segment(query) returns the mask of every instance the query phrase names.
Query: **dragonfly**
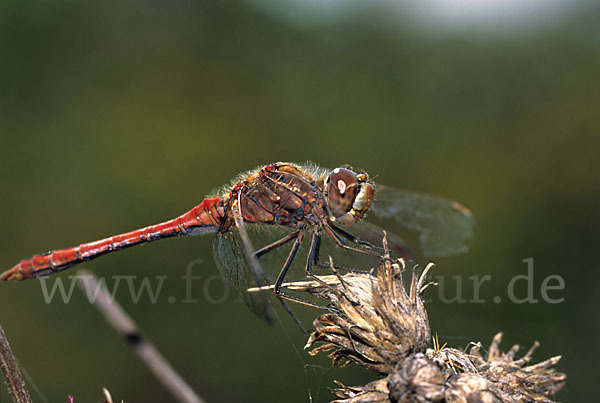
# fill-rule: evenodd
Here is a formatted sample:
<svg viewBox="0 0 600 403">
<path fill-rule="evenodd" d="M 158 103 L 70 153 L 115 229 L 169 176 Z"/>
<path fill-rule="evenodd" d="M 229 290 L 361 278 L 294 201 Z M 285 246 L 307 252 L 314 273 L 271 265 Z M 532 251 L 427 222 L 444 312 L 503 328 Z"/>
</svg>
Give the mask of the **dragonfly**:
<svg viewBox="0 0 600 403">
<path fill-rule="evenodd" d="M 419 232 L 423 255 L 432 257 L 467 252 L 467 242 L 472 236 L 475 221 L 470 210 L 458 202 L 421 193 L 396 189 L 374 183 L 366 173 L 344 166 L 330 170 L 314 165 L 277 162 L 243 173 L 215 195 L 207 197 L 199 204 L 180 216 L 161 223 L 69 248 L 55 250 L 22 260 L 0 276 L 4 281 L 16 281 L 50 275 L 105 254 L 137 245 L 177 236 L 216 233 L 213 248 L 215 260 L 220 273 L 229 285 L 258 316 L 270 322 L 272 314 L 265 292 L 250 292 L 249 290 L 271 290 L 282 301 L 307 302 L 282 290 L 285 279 L 302 246 L 307 252 L 302 264 L 306 276 L 318 280 L 313 271 L 314 267 L 330 267 L 321 262 L 323 240 L 327 240 L 342 254 L 381 256 L 382 229 L 363 219 L 368 212 L 383 218 L 393 218 L 405 227 Z M 271 228 L 285 230 L 275 239 L 255 250 L 251 235 L 255 228 L 261 231 Z M 269 278 L 260 262 L 277 250 L 281 258 L 274 263 L 276 276 Z M 410 253 L 402 238 L 392 235 L 391 239 L 398 255 L 409 257 Z"/>
</svg>

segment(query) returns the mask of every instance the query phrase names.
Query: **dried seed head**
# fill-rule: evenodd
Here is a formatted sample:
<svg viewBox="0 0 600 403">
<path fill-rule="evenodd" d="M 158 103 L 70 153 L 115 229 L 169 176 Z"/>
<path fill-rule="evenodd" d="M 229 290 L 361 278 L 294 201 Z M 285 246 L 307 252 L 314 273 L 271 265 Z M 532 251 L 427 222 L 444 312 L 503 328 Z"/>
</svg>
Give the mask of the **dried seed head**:
<svg viewBox="0 0 600 403">
<path fill-rule="evenodd" d="M 413 267 L 408 291 L 403 283 L 402 273 L 405 269 L 404 260 L 390 260 L 385 239 L 386 254 L 381 260 L 376 274 L 357 273 L 321 277 L 322 282 L 307 282 L 292 284 L 287 287 L 329 299 L 334 311 L 320 316 L 314 322 L 316 331 L 312 333 L 305 347 L 312 356 L 323 351 L 329 351 L 334 364 L 346 365 L 352 362 L 387 376 L 362 386 L 349 387 L 337 382 L 340 387 L 331 391 L 345 403 L 370 402 L 553 402 L 548 398 L 564 386 L 566 375 L 550 368 L 559 361 L 560 355 L 534 365 L 528 365 L 538 342 L 520 359 L 515 359 L 519 346 L 513 346 L 506 354 L 500 351 L 501 332 L 495 336 L 486 357 L 480 354 L 480 342 L 467 352 L 444 346 L 440 348 L 436 338 L 433 348 L 427 348 L 431 335 L 426 311 L 420 296 L 431 283 L 425 283 L 425 278 L 432 265 L 427 266 L 418 279 Z"/>
<path fill-rule="evenodd" d="M 386 258 L 381 261 L 376 277 L 365 273 L 350 273 L 338 279 L 337 286 L 332 288 L 321 286 L 306 290 L 313 294 L 329 299 L 332 305 L 339 313 L 327 313 L 317 318 L 314 322 L 316 330 L 310 337 L 305 348 L 315 347 L 308 353 L 314 355 L 322 351 L 332 351 L 329 356 L 333 359 L 334 365 L 340 363 L 344 365 L 353 362 L 373 371 L 386 374 L 392 371 L 396 363 L 411 353 L 418 351 L 424 351 L 428 344 L 430 335 L 427 315 L 420 296 L 425 271 L 418 282 L 413 271 L 409 294 L 405 290 L 402 273 L 405 269 L 404 261 Z M 314 344 L 325 343 L 316 348 Z"/>
</svg>

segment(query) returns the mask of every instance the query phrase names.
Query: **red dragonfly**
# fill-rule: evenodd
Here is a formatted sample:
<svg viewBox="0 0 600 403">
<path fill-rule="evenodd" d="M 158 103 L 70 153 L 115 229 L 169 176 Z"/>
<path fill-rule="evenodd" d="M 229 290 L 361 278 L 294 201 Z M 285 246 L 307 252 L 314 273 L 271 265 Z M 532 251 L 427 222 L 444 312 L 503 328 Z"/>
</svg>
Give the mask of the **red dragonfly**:
<svg viewBox="0 0 600 403">
<path fill-rule="evenodd" d="M 268 321 L 271 309 L 266 302 L 265 292 L 247 292 L 251 289 L 264 289 L 270 286 L 279 298 L 304 302 L 281 291 L 283 282 L 302 245 L 308 250 L 304 265 L 306 275 L 318 280 L 313 274 L 313 266 L 328 267 L 320 261 L 322 239 L 330 239 L 334 248 L 346 254 L 363 254 L 381 256 L 382 229 L 363 220 L 367 210 L 380 217 L 394 218 L 407 228 L 419 231 L 423 255 L 435 256 L 466 252 L 466 241 L 472 236 L 474 219 L 470 211 L 460 203 L 419 193 L 393 189 L 372 183 L 367 174 L 342 167 L 330 171 L 314 166 L 280 162 L 270 164 L 242 175 L 220 195 L 206 198 L 191 210 L 173 219 L 129 232 L 73 247 L 36 255 L 20 262 L 0 276 L 4 281 L 15 281 L 46 276 L 107 253 L 169 237 L 217 232 L 214 244 L 215 259 L 221 274 L 254 312 Z M 284 229 L 278 238 L 257 250 L 253 248 L 248 227 Z M 284 251 L 284 258 L 279 260 L 278 275 L 274 279 L 267 276 L 257 260 L 275 250 Z M 392 242 L 398 254 L 408 256 L 408 250 L 401 239 L 392 235 Z M 291 243 L 289 251 L 282 247 Z"/>
</svg>

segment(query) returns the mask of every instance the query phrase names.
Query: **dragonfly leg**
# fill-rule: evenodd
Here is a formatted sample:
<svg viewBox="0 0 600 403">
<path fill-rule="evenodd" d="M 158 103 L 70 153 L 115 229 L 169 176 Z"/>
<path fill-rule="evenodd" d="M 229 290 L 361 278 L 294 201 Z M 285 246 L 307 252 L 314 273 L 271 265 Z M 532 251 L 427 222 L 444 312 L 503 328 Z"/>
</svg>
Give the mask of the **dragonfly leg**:
<svg viewBox="0 0 600 403">
<path fill-rule="evenodd" d="M 319 261 L 320 257 L 320 247 L 322 239 L 319 232 L 319 236 L 316 243 L 313 260 L 312 259 L 313 265 L 319 268 L 331 269 L 331 263 L 325 263 Z M 342 266 L 338 266 L 334 264 L 332 269 L 339 270 L 350 272 L 366 272 L 364 271 L 355 269 L 347 267 Z"/>
<path fill-rule="evenodd" d="M 323 285 L 331 287 L 313 274 L 313 265 L 318 265 L 319 255 L 321 240 L 321 235 L 320 228 L 316 225 L 313 229 L 313 233 L 310 246 L 309 252 L 307 258 L 305 269 L 307 275 Z"/>
<path fill-rule="evenodd" d="M 332 223 L 329 223 L 329 226 L 336 232 L 344 238 L 356 244 L 364 246 L 368 248 L 376 251 L 380 254 L 383 254 L 384 250 L 382 247 L 378 247 L 367 241 L 364 241 L 350 233 Z"/>
<path fill-rule="evenodd" d="M 381 254 L 373 250 L 365 250 L 357 248 L 347 245 L 344 241 L 330 226 L 328 222 L 323 222 L 323 227 L 325 231 L 334 241 L 339 247 L 359 253 L 377 256 L 381 256 Z"/>
<path fill-rule="evenodd" d="M 335 308 L 322 305 L 303 300 L 299 298 L 280 293 L 281 294 L 277 294 L 278 298 L 291 301 L 297 303 L 314 308 L 316 308 L 326 310 L 335 313 L 339 313 L 339 311 Z"/>
<path fill-rule="evenodd" d="M 321 241 L 321 234 L 320 229 L 317 225 L 313 228 L 313 232 L 309 252 L 307 258 L 306 265 L 305 269 L 308 276 L 314 277 L 312 270 L 313 264 L 317 263 L 319 258 L 319 254 Z"/>
<path fill-rule="evenodd" d="M 277 278 L 274 286 L 274 290 L 275 294 L 280 295 L 281 286 L 286 275 L 295 257 L 304 235 L 304 231 L 303 229 L 299 231 L 294 242 L 286 260 Z"/>
<path fill-rule="evenodd" d="M 302 236 L 302 228 L 264 247 L 253 253 L 253 256 L 258 259 L 263 255 L 276 249 L 286 244 L 295 238 L 296 240 L 292 249 L 297 248 L 296 244 L 301 242 Z M 284 300 L 286 296 L 276 293 L 280 302 L 284 308 L 292 318 L 300 329 L 303 334 L 308 334 L 308 332 L 294 312 Z M 260 273 L 265 284 L 269 284 L 269 280 L 261 269 Z M 295 302 L 301 302 L 291 298 L 286 298 Z M 293 255 L 287 267 L 287 268 L 293 259 Z"/>
<path fill-rule="evenodd" d="M 285 277 L 295 257 L 302 240 L 304 233 L 304 229 L 300 229 L 298 234 L 285 262 L 279 274 L 274 286 L 273 291 L 283 304 L 283 300 L 288 300 L 297 303 L 312 307 L 331 311 L 332 308 L 306 301 L 296 297 L 284 294 L 281 290 L 282 284 Z M 316 230 L 313 234 L 311 242 L 311 246 L 307 262 L 307 273 L 310 277 L 326 286 L 329 286 L 317 277 L 312 274 L 312 265 L 316 249 L 319 243 L 320 236 Z"/>
<path fill-rule="evenodd" d="M 350 267 L 340 266 L 333 264 L 333 269 L 347 272 L 358 273 L 368 273 L 369 271 L 351 268 Z M 317 262 L 313 265 L 319 268 L 331 269 L 332 267 L 330 263 L 318 262 Z"/>
<path fill-rule="evenodd" d="M 270 252 L 286 244 L 292 240 L 297 238 L 299 235 L 301 230 L 296 230 L 298 231 L 293 232 L 278 240 L 270 244 L 265 246 L 258 250 L 254 252 L 254 255 L 257 259 L 269 252 Z"/>
<path fill-rule="evenodd" d="M 315 226 L 313 230 L 313 234 L 309 251 L 306 264 L 306 272 L 308 276 L 322 285 L 330 289 L 333 289 L 333 287 L 322 280 L 318 276 L 314 275 L 312 269 L 313 265 L 320 267 L 319 258 L 319 252 L 321 240 L 321 233 L 319 227 Z M 331 268 L 331 264 L 326 267 Z"/>
</svg>

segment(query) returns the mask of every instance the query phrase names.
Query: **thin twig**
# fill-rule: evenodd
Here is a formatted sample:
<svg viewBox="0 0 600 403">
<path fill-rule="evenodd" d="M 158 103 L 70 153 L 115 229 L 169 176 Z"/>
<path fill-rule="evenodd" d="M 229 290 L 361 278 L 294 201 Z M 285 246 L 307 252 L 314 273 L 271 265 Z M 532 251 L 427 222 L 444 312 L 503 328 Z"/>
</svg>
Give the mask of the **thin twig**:
<svg viewBox="0 0 600 403">
<path fill-rule="evenodd" d="M 27 403 L 32 402 L 31 398 L 27 390 L 14 355 L 11 350 L 1 325 L 0 326 L 0 366 L 7 385 L 14 402 L 19 403 Z"/>
<path fill-rule="evenodd" d="M 80 270 L 77 277 L 79 286 L 100 311 L 108 322 L 134 349 L 143 362 L 163 385 L 178 401 L 188 403 L 205 403 L 172 367 L 152 343 L 143 338 L 134 322 L 120 306 L 106 292 L 105 288 L 100 285 L 97 279 L 90 271 Z M 93 296 L 97 290 L 97 295 L 94 300 Z"/>
</svg>

